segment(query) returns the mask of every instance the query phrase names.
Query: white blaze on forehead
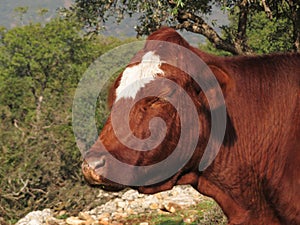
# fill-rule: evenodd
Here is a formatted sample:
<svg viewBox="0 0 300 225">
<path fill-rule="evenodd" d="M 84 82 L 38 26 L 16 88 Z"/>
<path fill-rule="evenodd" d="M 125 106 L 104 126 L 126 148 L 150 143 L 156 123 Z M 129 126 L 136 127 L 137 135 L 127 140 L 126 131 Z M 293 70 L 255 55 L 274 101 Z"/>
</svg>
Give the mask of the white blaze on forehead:
<svg viewBox="0 0 300 225">
<path fill-rule="evenodd" d="M 144 87 L 146 84 L 155 79 L 156 75 L 164 73 L 160 68 L 162 62 L 158 54 L 157 56 L 153 51 L 149 51 L 143 56 L 142 61 L 138 64 L 134 66 L 126 68 L 123 73 L 118 87 L 116 90 L 116 101 L 122 98 L 134 98 L 140 89 Z"/>
</svg>

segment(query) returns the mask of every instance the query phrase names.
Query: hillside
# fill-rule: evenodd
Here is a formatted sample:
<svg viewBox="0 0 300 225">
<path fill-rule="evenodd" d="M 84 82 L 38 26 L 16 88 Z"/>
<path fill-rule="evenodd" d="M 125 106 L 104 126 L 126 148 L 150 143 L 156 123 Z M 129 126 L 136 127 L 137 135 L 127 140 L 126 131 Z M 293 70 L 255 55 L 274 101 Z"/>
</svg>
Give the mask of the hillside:
<svg viewBox="0 0 300 225">
<path fill-rule="evenodd" d="M 17 25 L 19 25 L 23 23 L 26 24 L 30 21 L 35 21 L 48 20 L 56 15 L 56 10 L 60 7 L 67 6 L 71 3 L 70 2 L 69 0 L 43 0 L 39 1 L 31 0 L 2 0 L 0 4 L 0 26 L 4 26 L 8 28 L 13 27 Z M 28 14 L 24 16 L 23 21 L 24 22 L 20 22 L 20 17 L 14 10 L 19 7 L 28 7 Z M 37 11 L 42 8 L 45 8 L 49 10 L 49 11 L 44 17 L 40 17 L 37 15 Z"/>
</svg>

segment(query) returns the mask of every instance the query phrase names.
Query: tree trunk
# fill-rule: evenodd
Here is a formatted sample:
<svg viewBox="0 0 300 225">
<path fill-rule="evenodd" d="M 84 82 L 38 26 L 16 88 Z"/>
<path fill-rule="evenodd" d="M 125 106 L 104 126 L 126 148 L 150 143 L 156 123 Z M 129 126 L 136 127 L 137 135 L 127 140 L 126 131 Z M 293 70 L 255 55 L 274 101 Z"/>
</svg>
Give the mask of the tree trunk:
<svg viewBox="0 0 300 225">
<path fill-rule="evenodd" d="M 247 44 L 247 34 L 246 36 L 247 30 L 247 26 L 249 7 L 248 0 L 244 0 L 238 5 L 239 9 L 239 15 L 238 28 L 237 32 L 236 39 L 234 42 L 235 46 L 235 48 L 239 50 L 239 52 L 244 52 L 245 54 L 249 53 L 251 54 L 252 52 L 248 45 Z"/>
<path fill-rule="evenodd" d="M 300 4 L 296 1 L 290 0 L 285 1 L 288 3 L 290 10 L 291 14 L 290 19 L 292 20 L 293 26 L 293 35 L 294 49 L 296 52 L 300 52 Z"/>
<path fill-rule="evenodd" d="M 300 52 L 300 5 L 295 4 L 294 11 L 295 9 L 294 16 L 294 20 L 293 18 L 294 24 L 293 22 L 294 30 L 294 48 L 296 52 Z"/>
</svg>

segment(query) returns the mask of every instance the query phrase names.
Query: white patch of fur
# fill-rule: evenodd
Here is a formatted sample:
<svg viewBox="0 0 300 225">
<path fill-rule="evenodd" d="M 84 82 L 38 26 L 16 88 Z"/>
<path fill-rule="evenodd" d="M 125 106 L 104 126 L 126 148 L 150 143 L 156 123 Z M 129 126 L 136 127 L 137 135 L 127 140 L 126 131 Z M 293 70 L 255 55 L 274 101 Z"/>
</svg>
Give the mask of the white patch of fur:
<svg viewBox="0 0 300 225">
<path fill-rule="evenodd" d="M 124 71 L 121 78 L 120 83 L 116 91 L 116 101 L 122 98 L 132 98 L 134 99 L 139 90 L 145 86 L 148 83 L 155 79 L 157 74 L 165 74 L 160 68 L 162 62 L 158 54 L 157 56 L 153 51 L 150 51 L 144 55 L 141 62 L 137 65 L 131 67 L 127 67 Z"/>
</svg>

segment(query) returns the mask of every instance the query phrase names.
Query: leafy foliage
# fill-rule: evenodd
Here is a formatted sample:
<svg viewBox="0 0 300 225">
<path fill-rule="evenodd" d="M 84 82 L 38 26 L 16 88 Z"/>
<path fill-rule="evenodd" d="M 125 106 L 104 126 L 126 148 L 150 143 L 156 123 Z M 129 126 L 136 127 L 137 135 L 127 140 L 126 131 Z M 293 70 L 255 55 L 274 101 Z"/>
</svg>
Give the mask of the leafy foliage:
<svg viewBox="0 0 300 225">
<path fill-rule="evenodd" d="M 12 219 L 20 217 L 29 211 L 39 208 L 50 207 L 56 209 L 67 209 L 72 211 L 76 204 L 79 211 L 81 206 L 87 205 L 88 199 L 94 198 L 93 191 L 79 188 L 83 183 L 80 171 L 80 153 L 76 146 L 72 130 L 71 111 L 74 93 L 77 85 L 82 75 L 92 61 L 109 49 L 122 43 L 114 38 L 86 37 L 81 34 L 80 25 L 76 22 L 57 18 L 44 25 L 34 24 L 9 30 L 2 29 L 0 35 L 0 159 L 1 163 L 0 172 L 0 216 Z"/>
<path fill-rule="evenodd" d="M 273 1 L 275 0 L 233 0 L 229 1 L 219 0 L 190 1 L 182 0 L 150 1 L 144 1 L 128 0 L 124 1 L 114 0 L 96 0 L 92 1 L 80 0 L 75 0 L 75 4 L 71 9 L 70 14 L 74 15 L 84 22 L 89 31 L 94 32 L 99 32 L 110 17 L 114 18 L 118 21 L 122 20 L 125 16 L 136 14 L 138 18 L 136 29 L 138 35 L 146 35 L 157 29 L 163 25 L 171 26 L 177 29 L 182 29 L 203 35 L 218 49 L 230 52 L 232 54 L 252 54 L 256 49 L 252 49 L 251 45 L 248 41 L 251 34 L 251 26 L 248 26 L 252 21 L 254 14 L 262 15 L 263 12 L 270 21 L 270 25 L 279 21 L 289 24 L 291 31 L 290 36 L 284 35 L 279 38 L 282 39 L 288 38 L 288 42 L 294 44 L 291 46 L 285 46 L 284 48 L 289 47 L 289 51 L 293 50 L 300 51 L 300 5 L 299 1 L 293 0 Z M 230 35 L 226 35 L 222 37 L 218 34 L 215 28 L 206 21 L 205 15 L 211 13 L 213 4 L 220 7 L 236 17 L 234 26 L 221 26 L 224 32 L 231 30 Z M 260 25 L 267 23 L 265 19 Z M 266 51 L 273 51 L 273 46 L 271 49 Z M 260 21 L 256 20 L 256 23 Z"/>
<path fill-rule="evenodd" d="M 285 18 L 280 18 L 276 20 L 270 20 L 267 18 L 265 13 L 261 12 L 255 14 L 249 22 L 248 27 L 248 42 L 254 52 L 261 54 L 265 53 L 276 52 L 287 52 L 293 50 L 293 42 L 291 38 L 292 36 L 292 26 L 291 21 Z"/>
<path fill-rule="evenodd" d="M 193 4 L 189 4 L 188 1 L 184 0 L 162 1 L 163 0 L 155 1 L 139 1 L 135 0 L 117 1 L 103 0 L 95 1 L 75 0 L 75 5 L 72 9 L 78 17 L 82 18 L 87 26 L 96 31 L 101 31 L 101 23 L 107 21 L 109 17 L 115 17 L 119 21 L 123 19 L 127 15 L 131 16 L 137 12 L 140 16 L 138 20 L 139 24 L 137 27 L 138 35 L 148 34 L 154 30 L 155 30 L 164 22 L 169 25 L 174 24 L 176 19 L 173 16 L 178 14 L 179 10 L 184 7 L 188 11 L 192 11 L 196 13 L 208 13 L 212 7 L 208 4 L 210 0 L 198 1 L 193 1 Z"/>
<path fill-rule="evenodd" d="M 275 52 L 285 52 L 289 51 L 293 48 L 292 31 L 292 26 L 291 21 L 286 18 L 282 18 L 274 19 L 270 20 L 267 15 L 263 12 L 256 12 L 249 15 L 250 20 L 247 23 L 247 42 L 252 51 L 258 54 L 261 54 Z M 230 25 L 225 29 L 224 34 L 227 38 L 234 38 L 237 34 L 235 33 L 237 29 L 238 23 L 238 19 L 234 12 L 240 10 L 237 8 L 235 8 L 229 17 Z"/>
</svg>

